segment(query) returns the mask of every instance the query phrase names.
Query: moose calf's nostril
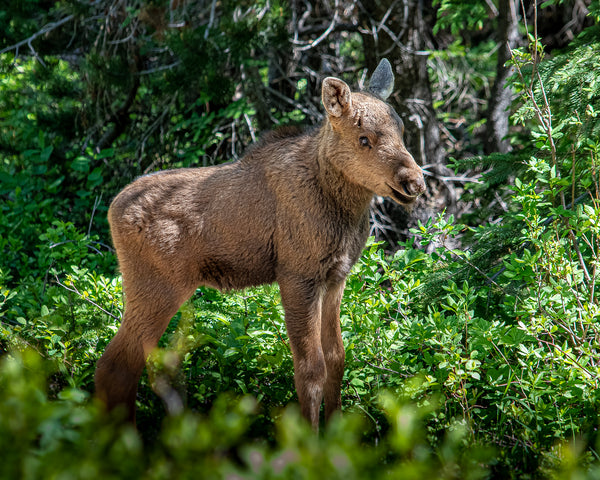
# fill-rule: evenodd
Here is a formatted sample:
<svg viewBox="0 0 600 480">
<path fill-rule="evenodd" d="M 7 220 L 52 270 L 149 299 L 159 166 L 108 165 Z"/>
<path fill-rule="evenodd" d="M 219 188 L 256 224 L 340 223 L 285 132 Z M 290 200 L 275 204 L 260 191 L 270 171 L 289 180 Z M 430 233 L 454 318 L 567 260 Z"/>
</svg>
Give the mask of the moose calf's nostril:
<svg viewBox="0 0 600 480">
<path fill-rule="evenodd" d="M 424 178 L 421 174 L 420 176 L 414 178 L 409 182 L 407 182 L 408 190 L 412 196 L 418 196 L 424 193 L 426 189 Z"/>
</svg>

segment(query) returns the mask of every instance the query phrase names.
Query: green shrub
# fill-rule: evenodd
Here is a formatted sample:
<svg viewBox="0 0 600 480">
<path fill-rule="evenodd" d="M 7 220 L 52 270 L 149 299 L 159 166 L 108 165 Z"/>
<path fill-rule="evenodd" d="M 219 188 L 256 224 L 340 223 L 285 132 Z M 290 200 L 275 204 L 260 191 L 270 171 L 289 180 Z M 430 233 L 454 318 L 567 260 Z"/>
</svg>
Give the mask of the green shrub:
<svg viewBox="0 0 600 480">
<path fill-rule="evenodd" d="M 251 420 L 256 411 L 256 401 L 251 397 L 220 396 L 206 416 L 187 411 L 165 419 L 160 435 L 152 444 L 143 445 L 131 426 L 121 427 L 103 416 L 83 391 L 75 389 L 63 390 L 56 401 L 48 401 L 45 391 L 49 365 L 29 350 L 20 355 L 5 356 L 0 363 L 0 406 L 5 414 L 0 417 L 0 445 L 6 460 L 0 466 L 2 478 L 170 478 L 283 478 L 381 478 L 398 475 L 408 479 L 429 476 L 436 478 L 483 478 L 490 455 L 488 451 L 464 447 L 465 431 L 458 426 L 441 441 L 439 450 L 433 450 L 428 444 L 421 410 L 390 395 L 381 396 L 381 407 L 391 426 L 379 445 L 364 442 L 365 417 L 350 414 L 336 418 L 321 436 L 315 435 L 293 406 L 278 414 L 273 443 L 252 439 Z"/>
</svg>

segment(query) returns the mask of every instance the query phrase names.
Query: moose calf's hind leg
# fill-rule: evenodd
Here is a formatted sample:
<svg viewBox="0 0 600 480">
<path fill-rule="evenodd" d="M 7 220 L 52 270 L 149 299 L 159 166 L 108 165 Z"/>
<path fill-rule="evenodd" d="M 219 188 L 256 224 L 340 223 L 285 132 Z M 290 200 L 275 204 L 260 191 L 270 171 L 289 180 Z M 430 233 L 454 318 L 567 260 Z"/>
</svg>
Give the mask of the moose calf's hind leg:
<svg viewBox="0 0 600 480">
<path fill-rule="evenodd" d="M 133 294 L 125 281 L 125 312 L 121 327 L 98 362 L 95 375 L 96 395 L 111 410 L 120 406 L 125 406 L 129 421 L 135 421 L 135 404 L 138 384 L 148 356 L 157 345 L 169 322 L 185 299 L 185 295 L 174 295 L 170 286 L 156 282 L 152 292 L 142 295 L 137 292 Z"/>
<path fill-rule="evenodd" d="M 138 383 L 145 364 L 145 360 L 142 346 L 135 337 L 135 333 L 127 332 L 122 326 L 118 333 L 109 344 L 101 358 L 98 360 L 95 375 L 96 396 L 103 402 L 108 410 L 112 410 L 118 407 L 125 407 L 128 420 L 135 422 L 135 403 Z"/>
</svg>

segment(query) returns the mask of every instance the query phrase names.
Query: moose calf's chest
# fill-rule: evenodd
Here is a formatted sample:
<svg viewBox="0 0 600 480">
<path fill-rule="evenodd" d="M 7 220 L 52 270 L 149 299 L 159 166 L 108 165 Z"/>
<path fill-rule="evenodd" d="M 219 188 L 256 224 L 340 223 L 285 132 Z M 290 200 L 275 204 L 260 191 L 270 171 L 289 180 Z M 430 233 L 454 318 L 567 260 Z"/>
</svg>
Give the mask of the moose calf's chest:
<svg viewBox="0 0 600 480">
<path fill-rule="evenodd" d="M 356 260 L 348 251 L 331 257 L 326 260 L 325 280 L 326 284 L 337 284 L 343 282 L 349 274 Z"/>
</svg>

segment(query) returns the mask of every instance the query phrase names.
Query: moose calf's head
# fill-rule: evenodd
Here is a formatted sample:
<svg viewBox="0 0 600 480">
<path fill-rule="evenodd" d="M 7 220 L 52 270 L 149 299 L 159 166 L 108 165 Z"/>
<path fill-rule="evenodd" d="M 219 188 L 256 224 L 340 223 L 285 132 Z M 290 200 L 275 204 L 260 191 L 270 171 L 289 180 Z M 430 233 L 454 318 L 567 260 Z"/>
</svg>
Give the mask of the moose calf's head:
<svg viewBox="0 0 600 480">
<path fill-rule="evenodd" d="M 347 84 L 340 79 L 329 77 L 322 82 L 322 101 L 328 116 L 328 120 L 331 127 L 331 136 L 328 145 L 333 163 L 351 181 L 378 195 L 390 197 L 396 202 L 407 206 L 413 204 L 419 195 L 425 192 L 425 184 L 422 171 L 406 148 L 403 141 L 404 124 L 392 107 L 385 102 L 393 90 L 394 78 L 389 60 L 383 59 L 372 75 L 367 92 L 351 92 Z"/>
</svg>

